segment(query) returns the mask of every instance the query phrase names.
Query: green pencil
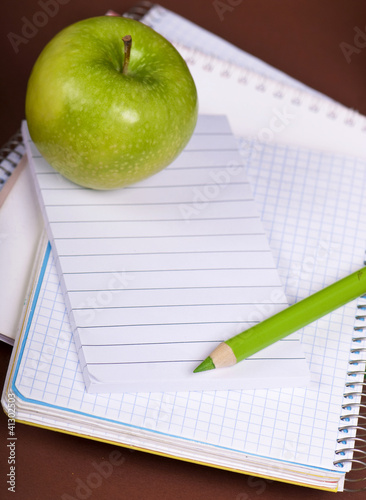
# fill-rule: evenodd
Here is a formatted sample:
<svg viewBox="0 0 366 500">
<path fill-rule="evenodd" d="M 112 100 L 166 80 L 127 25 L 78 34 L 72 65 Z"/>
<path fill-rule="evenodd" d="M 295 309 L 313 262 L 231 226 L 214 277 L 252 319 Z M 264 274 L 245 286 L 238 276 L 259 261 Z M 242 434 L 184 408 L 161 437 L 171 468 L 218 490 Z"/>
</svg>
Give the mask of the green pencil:
<svg viewBox="0 0 366 500">
<path fill-rule="evenodd" d="M 334 310 L 366 293 L 366 266 L 345 278 L 300 301 L 258 324 L 221 343 L 194 371 L 195 373 L 212 369 L 231 366 L 237 363 L 281 339 L 289 335 Z"/>
</svg>

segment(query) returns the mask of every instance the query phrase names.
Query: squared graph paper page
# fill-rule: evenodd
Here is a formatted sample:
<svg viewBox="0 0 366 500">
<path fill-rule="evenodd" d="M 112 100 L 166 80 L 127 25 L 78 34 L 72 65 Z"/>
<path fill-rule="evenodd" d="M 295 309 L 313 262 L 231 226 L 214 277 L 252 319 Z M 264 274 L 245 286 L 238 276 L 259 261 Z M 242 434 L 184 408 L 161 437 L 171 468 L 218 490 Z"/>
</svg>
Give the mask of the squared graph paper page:
<svg viewBox="0 0 366 500">
<path fill-rule="evenodd" d="M 33 318 L 29 326 L 17 365 L 13 389 L 21 400 L 24 415 L 42 425 L 61 425 L 74 432 L 122 442 L 132 446 L 150 447 L 156 451 L 174 453 L 174 447 L 186 443 L 197 447 L 193 458 L 200 460 L 199 449 L 201 443 L 210 443 L 223 459 L 216 462 L 228 466 L 227 450 L 238 453 L 241 460 L 273 458 L 278 461 L 278 475 L 286 468 L 286 464 L 302 464 L 334 470 L 336 440 L 343 435 L 337 429 L 345 424 L 340 421 L 341 405 L 347 402 L 343 396 L 346 381 L 361 382 L 357 377 L 347 377 L 349 359 L 357 359 L 357 354 L 350 354 L 355 316 L 355 301 L 303 329 L 302 342 L 310 367 L 312 382 L 308 388 L 290 388 L 222 391 L 106 394 L 89 394 L 86 390 L 56 269 L 51 252 Z M 366 162 L 281 146 L 251 146 L 252 155 L 246 142 L 246 163 L 259 208 L 284 280 L 286 292 L 294 302 L 334 280 L 352 272 L 362 265 L 365 248 L 366 222 L 364 218 L 366 203 L 362 187 L 366 184 Z M 27 413 L 33 401 L 37 404 L 37 413 Z M 326 180 L 330 189 L 319 189 Z M 251 470 L 258 473 L 258 466 Z"/>
<path fill-rule="evenodd" d="M 85 189 L 62 178 L 42 158 L 24 131 L 26 146 L 53 248 L 58 258 L 59 270 L 87 388 L 99 392 L 126 391 L 226 389 L 302 385 L 307 382 L 308 371 L 297 333 L 269 347 L 228 371 L 193 374 L 193 370 L 218 344 L 286 306 L 286 302 L 265 233 L 262 227 L 236 144 L 225 117 L 199 117 L 196 130 L 186 149 L 172 165 L 146 180 L 127 188 L 106 192 Z"/>
</svg>

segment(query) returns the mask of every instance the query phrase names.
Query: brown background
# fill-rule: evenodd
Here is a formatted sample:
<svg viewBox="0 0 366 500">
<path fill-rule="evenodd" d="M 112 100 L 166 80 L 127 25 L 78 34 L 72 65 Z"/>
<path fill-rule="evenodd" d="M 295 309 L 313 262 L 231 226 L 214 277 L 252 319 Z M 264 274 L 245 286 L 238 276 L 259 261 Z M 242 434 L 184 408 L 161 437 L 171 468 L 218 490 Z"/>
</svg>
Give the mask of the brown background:
<svg viewBox="0 0 366 500">
<path fill-rule="evenodd" d="M 86 498 L 97 499 L 179 499 L 249 500 L 259 498 L 268 500 L 291 498 L 325 500 L 333 494 L 260 479 L 173 460 L 28 426 L 18 423 L 16 427 L 16 494 L 7 493 L 7 417 L 0 412 L 0 497 L 26 500 L 46 500 Z M 161 0 L 161 5 L 171 9 L 347 106 L 366 114 L 366 36 L 363 42 L 365 48 L 356 46 L 357 52 L 351 53 L 348 62 L 339 44 L 346 43 L 354 46 L 355 27 L 366 30 L 366 1 L 360 0 L 220 0 L 233 9 L 224 13 L 224 20 L 220 19 L 214 7 L 215 0 Z M 63 27 L 83 18 L 103 14 L 109 7 L 122 13 L 133 5 L 134 1 L 114 0 L 60 0 L 59 11 L 25 44 L 20 44 L 16 53 L 8 38 L 9 32 L 20 35 L 25 19 L 31 21 L 34 15 L 41 10 L 38 0 L 2 0 L 0 7 L 1 58 L 0 99 L 0 145 L 4 143 L 17 131 L 24 116 L 24 98 L 27 79 L 35 59 L 45 44 Z M 78 486 L 95 472 L 93 464 L 107 460 L 119 451 L 124 463 L 114 466 L 112 474 L 92 491 L 77 490 Z M 11 351 L 10 346 L 0 345 L 0 359 L 1 385 L 4 378 Z M 365 493 L 340 493 L 342 499 L 365 500 Z"/>
</svg>

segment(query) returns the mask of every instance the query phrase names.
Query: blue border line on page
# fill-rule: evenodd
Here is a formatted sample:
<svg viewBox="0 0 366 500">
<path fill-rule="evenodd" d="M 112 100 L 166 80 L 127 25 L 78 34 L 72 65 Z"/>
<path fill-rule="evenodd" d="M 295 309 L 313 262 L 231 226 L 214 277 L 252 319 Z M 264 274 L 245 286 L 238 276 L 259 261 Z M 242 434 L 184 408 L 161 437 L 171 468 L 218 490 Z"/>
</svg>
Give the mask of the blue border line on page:
<svg viewBox="0 0 366 500">
<path fill-rule="evenodd" d="M 23 355 L 26 342 L 32 322 L 34 314 L 35 309 L 38 301 L 40 291 L 43 281 L 45 273 L 51 251 L 51 245 L 48 241 L 43 261 L 39 275 L 37 284 L 33 299 L 31 306 L 29 315 L 19 355 L 17 361 L 17 363 L 12 381 L 12 388 L 16 394 L 24 400 L 27 400 L 18 390 L 15 385 L 15 380 L 18 374 L 21 359 Z"/>
<path fill-rule="evenodd" d="M 147 430 L 145 427 L 124 423 L 113 419 L 105 418 L 79 411 L 52 404 L 26 397 L 20 393 L 15 384 L 25 346 L 32 322 L 48 262 L 51 252 L 51 245 L 49 241 L 46 249 L 31 307 L 20 351 L 12 380 L 12 390 L 18 397 L 24 401 L 66 412 L 72 413 L 90 418 L 145 431 Z M 255 457 L 268 459 L 285 464 L 292 464 L 299 465 L 316 470 L 321 470 L 335 472 L 342 474 L 342 470 L 338 469 L 329 469 L 322 467 L 315 467 L 297 462 L 274 458 L 266 457 L 262 455 L 247 452 L 227 447 L 209 443 L 164 432 L 151 429 L 147 429 L 151 432 L 160 435 L 174 438 L 199 444 L 208 445 L 219 449 L 237 452 Z M 116 440 L 114 443 L 119 444 Z M 122 447 L 124 443 L 120 443 Z"/>
</svg>

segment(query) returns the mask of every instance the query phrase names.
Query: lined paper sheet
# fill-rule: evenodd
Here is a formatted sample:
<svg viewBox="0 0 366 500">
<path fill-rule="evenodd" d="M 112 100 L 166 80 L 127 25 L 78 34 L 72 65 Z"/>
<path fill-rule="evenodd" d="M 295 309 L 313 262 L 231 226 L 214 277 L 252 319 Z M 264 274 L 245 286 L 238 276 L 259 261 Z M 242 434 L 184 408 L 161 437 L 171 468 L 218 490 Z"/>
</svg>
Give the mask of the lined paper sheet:
<svg viewBox="0 0 366 500">
<path fill-rule="evenodd" d="M 193 374 L 193 369 L 221 342 L 284 308 L 287 304 L 238 150 L 225 116 L 201 116 L 194 135 L 186 149 L 171 166 L 149 179 L 122 190 L 103 192 L 82 188 L 64 179 L 47 164 L 31 141 L 24 124 L 23 130 L 27 149 L 53 247 L 58 259 L 58 267 L 87 389 L 91 392 L 230 389 L 306 384 L 308 371 L 297 333 L 258 353 L 230 370 Z"/>
</svg>

